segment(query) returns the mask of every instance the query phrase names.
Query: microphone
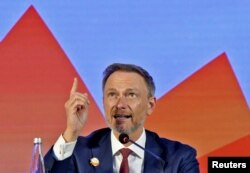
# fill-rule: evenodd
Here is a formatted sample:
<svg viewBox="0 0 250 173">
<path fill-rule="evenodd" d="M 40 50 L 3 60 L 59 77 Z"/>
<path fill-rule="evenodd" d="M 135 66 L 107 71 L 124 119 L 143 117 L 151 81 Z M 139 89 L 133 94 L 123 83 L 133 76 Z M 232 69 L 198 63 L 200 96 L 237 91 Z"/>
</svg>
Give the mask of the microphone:
<svg viewBox="0 0 250 173">
<path fill-rule="evenodd" d="M 123 144 L 125 144 L 129 142 L 133 143 L 135 145 L 144 151 L 145 151 L 155 158 L 159 161 L 160 161 L 162 166 L 164 165 L 165 161 L 160 157 L 155 154 L 149 150 L 141 146 L 132 140 L 128 138 L 130 137 L 126 134 L 125 133 L 121 133 L 119 136 L 119 141 Z"/>
</svg>

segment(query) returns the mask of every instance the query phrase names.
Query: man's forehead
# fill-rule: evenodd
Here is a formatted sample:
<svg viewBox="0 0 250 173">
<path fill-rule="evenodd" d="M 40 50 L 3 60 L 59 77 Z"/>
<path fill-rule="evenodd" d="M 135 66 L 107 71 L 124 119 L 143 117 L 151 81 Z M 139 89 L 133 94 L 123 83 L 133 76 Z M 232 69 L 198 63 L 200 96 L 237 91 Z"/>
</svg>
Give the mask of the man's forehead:
<svg viewBox="0 0 250 173">
<path fill-rule="evenodd" d="M 131 72 L 116 72 L 112 74 L 111 74 L 107 80 L 106 83 L 106 85 L 112 84 L 117 85 L 122 84 L 126 84 L 135 85 L 142 84 L 143 81 L 144 83 L 144 78 L 140 75 L 134 72 L 133 73 Z"/>
</svg>

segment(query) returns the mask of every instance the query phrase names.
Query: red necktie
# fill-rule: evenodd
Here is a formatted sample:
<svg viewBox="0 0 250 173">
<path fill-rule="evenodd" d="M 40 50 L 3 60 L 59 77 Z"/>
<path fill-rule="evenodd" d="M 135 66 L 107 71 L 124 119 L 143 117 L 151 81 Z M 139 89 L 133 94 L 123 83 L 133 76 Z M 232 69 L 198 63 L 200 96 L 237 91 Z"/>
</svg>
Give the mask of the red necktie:
<svg viewBox="0 0 250 173">
<path fill-rule="evenodd" d="M 132 151 L 131 150 L 127 148 L 124 148 L 120 150 L 121 153 L 123 157 L 122 162 L 121 164 L 119 173 L 129 173 L 128 159 L 129 153 L 130 155 Z"/>
</svg>

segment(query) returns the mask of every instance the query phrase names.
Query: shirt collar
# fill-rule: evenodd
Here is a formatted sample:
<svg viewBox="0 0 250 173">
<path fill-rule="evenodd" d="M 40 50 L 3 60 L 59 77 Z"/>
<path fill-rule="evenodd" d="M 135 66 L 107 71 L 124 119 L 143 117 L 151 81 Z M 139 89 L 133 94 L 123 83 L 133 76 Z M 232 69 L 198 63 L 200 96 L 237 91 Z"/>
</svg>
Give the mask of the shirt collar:
<svg viewBox="0 0 250 173">
<path fill-rule="evenodd" d="M 111 137 L 112 153 L 113 157 L 120 149 L 124 148 L 124 145 L 121 143 L 119 141 L 115 136 L 113 130 L 111 132 Z M 144 150 L 143 150 L 137 146 L 133 144 L 132 144 L 126 148 L 129 148 L 130 149 L 137 155 L 141 158 L 143 159 L 144 157 Z M 141 135 L 137 141 L 134 141 L 138 144 L 144 148 L 145 148 L 146 138 L 145 129 L 143 129 L 143 131 Z"/>
</svg>

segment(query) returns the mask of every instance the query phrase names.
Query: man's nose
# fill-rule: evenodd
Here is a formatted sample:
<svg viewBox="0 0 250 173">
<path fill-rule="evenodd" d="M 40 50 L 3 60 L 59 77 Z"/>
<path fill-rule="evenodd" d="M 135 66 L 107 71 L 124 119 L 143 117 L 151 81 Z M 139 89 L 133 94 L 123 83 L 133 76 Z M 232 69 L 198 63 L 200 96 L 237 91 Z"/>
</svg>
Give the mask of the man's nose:
<svg viewBox="0 0 250 173">
<path fill-rule="evenodd" d="M 118 98 L 116 106 L 118 107 L 116 108 L 122 109 L 126 108 L 127 104 L 127 101 L 125 97 L 123 96 L 122 96 Z"/>
</svg>

